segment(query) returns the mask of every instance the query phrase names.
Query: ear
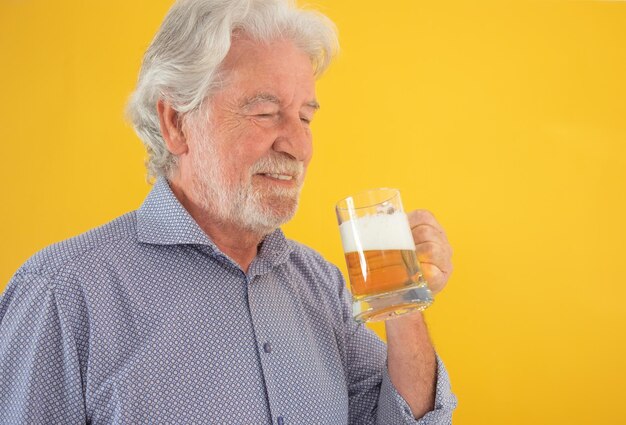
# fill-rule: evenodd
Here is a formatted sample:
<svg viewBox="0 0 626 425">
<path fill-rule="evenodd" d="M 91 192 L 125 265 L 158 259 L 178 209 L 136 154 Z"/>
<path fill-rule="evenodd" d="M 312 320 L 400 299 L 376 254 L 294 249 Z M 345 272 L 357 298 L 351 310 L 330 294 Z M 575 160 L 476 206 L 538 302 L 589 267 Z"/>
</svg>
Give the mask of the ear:
<svg viewBox="0 0 626 425">
<path fill-rule="evenodd" d="M 157 108 L 160 124 L 160 130 L 168 150 L 174 155 L 180 155 L 186 153 L 188 149 L 185 136 L 182 130 L 182 120 L 179 114 L 172 106 L 169 102 L 160 99 L 157 104 Z"/>
</svg>

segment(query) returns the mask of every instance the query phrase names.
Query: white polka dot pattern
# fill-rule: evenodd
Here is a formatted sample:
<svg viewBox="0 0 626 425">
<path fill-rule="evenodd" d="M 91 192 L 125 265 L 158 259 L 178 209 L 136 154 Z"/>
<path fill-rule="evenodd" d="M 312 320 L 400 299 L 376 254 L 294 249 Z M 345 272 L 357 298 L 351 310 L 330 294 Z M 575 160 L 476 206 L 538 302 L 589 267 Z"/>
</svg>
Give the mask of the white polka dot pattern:
<svg viewBox="0 0 626 425">
<path fill-rule="evenodd" d="M 17 271 L 0 300 L 0 424 L 320 424 L 448 424 L 457 401 L 450 391 L 447 374 L 439 358 L 436 409 L 416 422 L 407 404 L 394 389 L 386 372 L 386 346 L 369 330 L 351 319 L 349 294 L 339 271 L 311 249 L 285 238 L 280 229 L 265 238 L 247 274 L 217 248 L 175 198 L 164 179 L 158 181 L 141 208 L 92 231 L 40 251 Z"/>
</svg>

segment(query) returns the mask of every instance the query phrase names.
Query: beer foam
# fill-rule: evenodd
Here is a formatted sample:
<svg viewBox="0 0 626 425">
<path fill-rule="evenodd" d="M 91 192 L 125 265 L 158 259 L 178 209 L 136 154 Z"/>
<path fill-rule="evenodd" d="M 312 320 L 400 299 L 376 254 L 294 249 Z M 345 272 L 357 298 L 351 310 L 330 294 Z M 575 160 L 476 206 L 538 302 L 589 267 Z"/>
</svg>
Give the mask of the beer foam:
<svg viewBox="0 0 626 425">
<path fill-rule="evenodd" d="M 415 250 L 415 246 L 406 214 L 402 212 L 395 212 L 392 214 L 381 214 L 361 217 L 344 222 L 339 226 L 340 230 L 344 253 L 355 252 L 362 250 Z"/>
</svg>

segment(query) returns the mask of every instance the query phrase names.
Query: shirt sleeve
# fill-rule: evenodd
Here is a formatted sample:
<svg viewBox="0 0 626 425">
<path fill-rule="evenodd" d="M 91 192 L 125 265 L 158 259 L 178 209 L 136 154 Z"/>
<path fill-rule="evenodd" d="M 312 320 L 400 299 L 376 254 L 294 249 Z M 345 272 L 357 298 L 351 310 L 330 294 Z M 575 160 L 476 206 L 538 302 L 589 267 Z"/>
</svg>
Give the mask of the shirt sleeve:
<svg viewBox="0 0 626 425">
<path fill-rule="evenodd" d="M 46 278 L 38 274 L 18 272 L 10 282 L 0 300 L 0 380 L 0 423 L 23 424 L 85 424 L 86 420 L 79 362 L 76 348 L 71 334 L 68 330 L 54 292 Z"/>
<path fill-rule="evenodd" d="M 391 381 L 388 373 L 386 344 L 379 339 L 377 335 L 362 324 L 356 323 L 352 317 L 351 306 L 351 296 L 345 285 L 342 290 L 344 326 L 346 330 L 345 347 L 347 368 L 349 403 L 350 403 L 349 424 L 354 425 L 370 424 L 375 425 L 440 425 L 452 423 L 452 413 L 458 402 L 451 390 L 448 374 L 442 361 L 437 354 L 436 390 L 434 409 L 416 420 L 408 404 L 397 391 Z"/>
<path fill-rule="evenodd" d="M 392 424 L 439 425 L 445 425 L 452 424 L 452 412 L 456 407 L 457 401 L 455 396 L 451 391 L 448 374 L 442 361 L 437 354 L 436 358 L 437 366 L 434 409 L 420 418 L 416 420 L 408 404 L 397 391 L 393 385 L 388 374 L 387 366 L 383 367 L 383 377 L 379 399 L 379 405 L 377 413 L 377 424 Z"/>
</svg>

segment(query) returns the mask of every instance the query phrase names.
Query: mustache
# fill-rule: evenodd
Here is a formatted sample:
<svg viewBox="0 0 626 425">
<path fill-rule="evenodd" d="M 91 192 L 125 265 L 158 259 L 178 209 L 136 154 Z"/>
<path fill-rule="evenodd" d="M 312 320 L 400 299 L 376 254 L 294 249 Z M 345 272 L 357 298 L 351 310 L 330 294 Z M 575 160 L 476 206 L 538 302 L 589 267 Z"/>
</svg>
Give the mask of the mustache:
<svg viewBox="0 0 626 425">
<path fill-rule="evenodd" d="M 299 179 L 302 175 L 304 171 L 304 166 L 303 162 L 283 156 L 272 155 L 272 156 L 262 158 L 253 164 L 250 170 L 251 175 L 261 173 L 268 173 L 290 175 Z"/>
</svg>

